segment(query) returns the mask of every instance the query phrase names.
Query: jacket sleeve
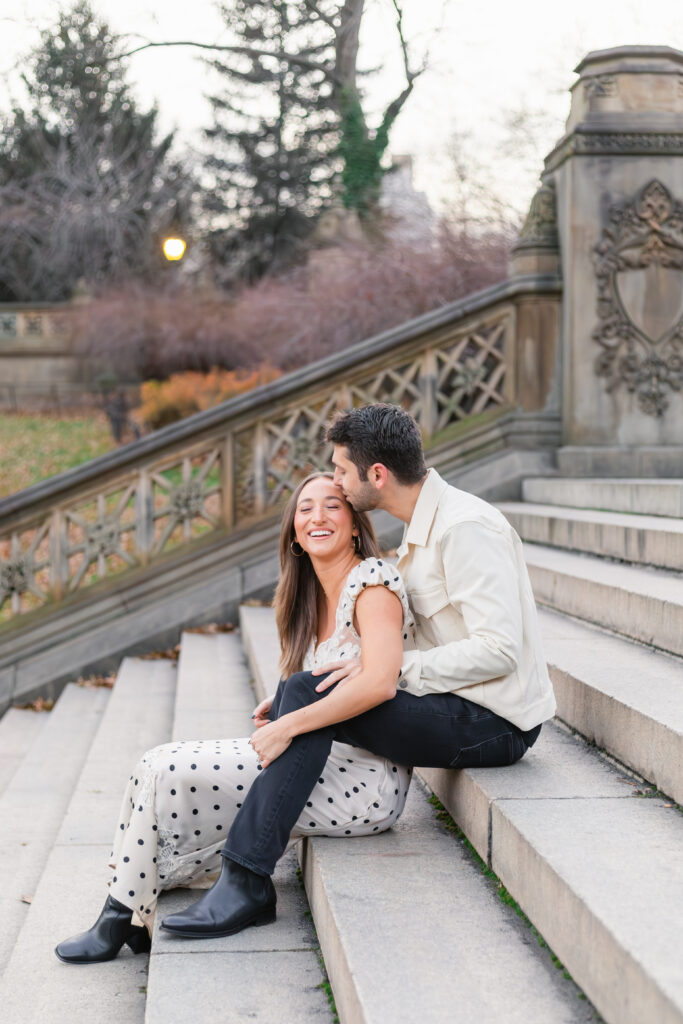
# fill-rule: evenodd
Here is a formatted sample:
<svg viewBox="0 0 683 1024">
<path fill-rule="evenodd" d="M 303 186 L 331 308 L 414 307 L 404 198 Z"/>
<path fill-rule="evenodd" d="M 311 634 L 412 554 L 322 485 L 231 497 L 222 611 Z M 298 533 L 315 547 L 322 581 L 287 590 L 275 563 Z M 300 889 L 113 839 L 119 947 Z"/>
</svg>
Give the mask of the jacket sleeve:
<svg viewBox="0 0 683 1024">
<path fill-rule="evenodd" d="M 462 614 L 468 636 L 428 650 L 406 651 L 403 660 L 400 684 L 410 685 L 414 692 L 452 692 L 468 686 L 508 675 L 515 670 L 522 650 L 523 636 L 522 615 L 516 565 L 511 541 L 506 534 L 492 526 L 475 520 L 456 523 L 444 533 L 440 545 L 447 601 Z"/>
</svg>

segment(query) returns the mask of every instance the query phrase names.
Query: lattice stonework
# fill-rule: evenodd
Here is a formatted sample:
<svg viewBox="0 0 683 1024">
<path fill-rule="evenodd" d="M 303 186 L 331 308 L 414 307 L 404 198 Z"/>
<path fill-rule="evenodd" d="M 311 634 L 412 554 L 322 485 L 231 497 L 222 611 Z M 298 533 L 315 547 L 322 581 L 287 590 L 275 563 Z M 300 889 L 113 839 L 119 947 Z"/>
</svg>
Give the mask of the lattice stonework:
<svg viewBox="0 0 683 1024">
<path fill-rule="evenodd" d="M 179 458 L 158 471 L 149 474 L 153 512 L 153 535 L 150 546 L 150 555 L 154 556 L 217 528 L 221 525 L 221 497 L 220 466 L 221 456 L 219 446 L 196 455 Z"/>
<path fill-rule="evenodd" d="M 136 486 L 134 482 L 124 486 L 114 487 L 65 510 L 62 521 L 63 537 L 60 547 L 66 563 L 66 590 L 71 591 L 115 573 L 127 567 L 139 564 L 139 558 L 135 546 L 135 506 Z"/>
<path fill-rule="evenodd" d="M 61 496 L 59 505 L 0 533 L 0 619 L 8 619 L 133 568 L 145 566 L 179 547 L 221 530 L 239 528 L 274 515 L 311 469 L 330 469 L 330 446 L 324 442 L 325 426 L 338 409 L 381 401 L 399 405 L 416 417 L 426 439 L 454 423 L 506 402 L 504 390 L 513 313 L 510 307 L 452 335 L 402 348 L 400 353 L 372 357 L 374 366 L 356 365 L 343 380 L 340 373 L 310 393 L 303 387 L 274 409 L 257 403 L 236 421 L 228 418 L 213 441 L 192 442 L 178 451 L 165 450 L 145 466 L 125 470 L 97 493 L 83 486 Z M 10 324 L 0 324 L 0 333 L 12 329 Z"/>
<path fill-rule="evenodd" d="M 50 576 L 50 529 L 51 521 L 49 517 L 32 527 L 12 532 L 10 536 L 0 541 L 0 609 L 9 603 L 9 615 L 17 615 L 29 611 L 43 604 L 49 598 Z"/>
<path fill-rule="evenodd" d="M 437 371 L 436 384 L 436 397 L 437 413 L 436 430 L 440 430 L 452 423 L 481 412 L 494 405 L 502 405 L 505 400 L 503 390 L 505 381 L 506 363 L 505 345 L 506 335 L 506 322 L 502 321 L 473 331 L 459 339 L 451 346 L 436 350 Z"/>
<path fill-rule="evenodd" d="M 400 406 L 412 415 L 418 422 L 422 422 L 423 402 L 423 392 L 421 388 L 421 378 L 424 360 L 422 353 L 417 357 L 399 366 L 383 369 L 373 377 L 351 386 L 352 404 L 356 407 L 381 401 Z"/>
<path fill-rule="evenodd" d="M 291 494 L 301 480 L 314 469 L 330 469 L 331 446 L 325 444 L 324 437 L 326 425 L 339 406 L 338 395 L 332 394 L 321 401 L 298 406 L 276 420 L 264 423 L 264 443 L 260 456 L 265 460 L 265 479 L 266 483 L 265 506 L 269 508 L 276 507 Z"/>
</svg>

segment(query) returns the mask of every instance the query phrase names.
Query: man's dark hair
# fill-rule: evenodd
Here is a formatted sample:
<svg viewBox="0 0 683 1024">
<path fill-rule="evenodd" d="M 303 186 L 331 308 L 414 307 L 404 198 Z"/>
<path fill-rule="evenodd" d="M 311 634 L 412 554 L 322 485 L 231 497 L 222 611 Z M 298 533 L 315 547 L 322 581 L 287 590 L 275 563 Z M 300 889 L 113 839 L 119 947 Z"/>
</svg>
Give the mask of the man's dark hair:
<svg viewBox="0 0 683 1024">
<path fill-rule="evenodd" d="M 419 428 L 413 417 L 398 406 L 380 403 L 337 413 L 327 430 L 326 438 L 329 442 L 345 446 L 361 480 L 366 480 L 369 467 L 375 463 L 380 463 L 393 473 L 399 483 L 408 485 L 419 482 L 427 473 Z"/>
</svg>

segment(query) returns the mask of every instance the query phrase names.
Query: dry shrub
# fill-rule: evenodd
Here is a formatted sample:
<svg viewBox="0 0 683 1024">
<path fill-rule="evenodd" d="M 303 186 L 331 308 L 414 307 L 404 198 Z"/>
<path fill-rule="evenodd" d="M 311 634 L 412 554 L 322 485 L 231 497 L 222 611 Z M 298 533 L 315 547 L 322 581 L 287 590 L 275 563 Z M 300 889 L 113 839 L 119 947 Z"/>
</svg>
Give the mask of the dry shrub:
<svg viewBox="0 0 683 1024">
<path fill-rule="evenodd" d="M 416 246 L 397 241 L 341 244 L 311 252 L 306 264 L 266 278 L 229 295 L 186 288 L 170 292 L 151 292 L 138 285 L 105 294 L 82 307 L 78 332 L 82 352 L 104 367 L 114 367 L 121 379 L 165 378 L 180 371 L 192 370 L 205 373 L 213 367 L 253 369 L 267 362 L 285 372 L 342 349 L 504 278 L 510 241 L 505 234 L 493 232 L 473 235 L 442 224 L 431 244 Z"/>
<path fill-rule="evenodd" d="M 197 412 L 211 407 L 254 388 L 268 383 L 280 377 L 280 372 L 266 363 L 252 371 L 243 370 L 229 371 L 214 366 L 207 375 L 191 371 L 175 374 L 165 381 L 150 380 L 141 385 L 141 405 L 137 414 L 148 428 L 157 429 Z"/>
</svg>

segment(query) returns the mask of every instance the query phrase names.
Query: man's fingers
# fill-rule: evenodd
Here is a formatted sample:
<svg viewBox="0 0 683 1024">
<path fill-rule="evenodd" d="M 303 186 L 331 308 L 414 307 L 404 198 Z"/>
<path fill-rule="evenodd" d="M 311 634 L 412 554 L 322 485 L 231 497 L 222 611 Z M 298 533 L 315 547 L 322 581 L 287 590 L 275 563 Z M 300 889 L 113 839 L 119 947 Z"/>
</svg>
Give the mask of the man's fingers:
<svg viewBox="0 0 683 1024">
<path fill-rule="evenodd" d="M 317 684 L 315 688 L 316 692 L 323 692 L 344 677 L 344 672 L 340 671 L 332 672 L 328 677 Z"/>
<path fill-rule="evenodd" d="M 333 672 L 341 668 L 345 663 L 341 661 L 337 661 L 315 669 L 311 671 L 313 675 L 319 675 L 324 674 L 329 672 Z"/>
</svg>

